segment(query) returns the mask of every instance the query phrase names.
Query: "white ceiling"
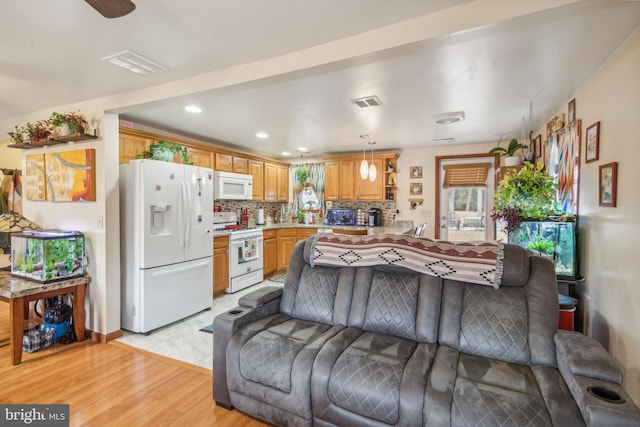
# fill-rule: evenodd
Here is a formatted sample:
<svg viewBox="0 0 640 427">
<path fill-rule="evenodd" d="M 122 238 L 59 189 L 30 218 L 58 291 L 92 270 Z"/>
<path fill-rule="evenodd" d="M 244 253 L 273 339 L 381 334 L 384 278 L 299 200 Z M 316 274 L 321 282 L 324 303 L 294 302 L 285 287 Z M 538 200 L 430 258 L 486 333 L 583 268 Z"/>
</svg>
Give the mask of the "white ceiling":
<svg viewBox="0 0 640 427">
<path fill-rule="evenodd" d="M 369 134 L 379 150 L 425 147 L 434 139 L 454 137 L 456 143 L 484 142 L 521 136 L 523 116 L 526 128 L 538 129 L 569 100 L 630 33 L 640 25 L 640 2 L 630 1 L 585 0 L 537 12 L 437 36 L 405 46 L 247 84 L 169 99 L 135 108 L 127 107 L 122 118 L 207 141 L 220 141 L 231 146 L 278 158 L 283 150 L 294 151 L 302 145 L 309 148 L 313 156 L 362 150 L 361 134 Z M 134 0 L 137 10 L 125 17 L 107 21 L 82 0 L 23 0 L 0 3 L 0 49 L 0 118 L 154 86 L 237 65 L 251 63 L 320 45 L 456 7 L 461 11 L 449 24 L 449 28 L 465 28 L 464 7 L 484 0 L 334 0 L 312 1 L 286 0 L 209 0 Z M 126 72 L 99 59 L 128 48 L 168 67 L 168 71 L 145 77 Z M 434 116 L 449 111 L 465 111 L 466 120 L 452 125 L 435 125 Z M 358 110 L 349 99 L 376 94 L 383 102 L 381 108 Z M 193 116 L 183 111 L 187 100 L 202 107 L 203 113 Z M 504 7 L 534 2 L 530 0 L 504 0 Z M 256 140 L 255 133 L 260 130 L 270 133 L 268 140 Z"/>
</svg>

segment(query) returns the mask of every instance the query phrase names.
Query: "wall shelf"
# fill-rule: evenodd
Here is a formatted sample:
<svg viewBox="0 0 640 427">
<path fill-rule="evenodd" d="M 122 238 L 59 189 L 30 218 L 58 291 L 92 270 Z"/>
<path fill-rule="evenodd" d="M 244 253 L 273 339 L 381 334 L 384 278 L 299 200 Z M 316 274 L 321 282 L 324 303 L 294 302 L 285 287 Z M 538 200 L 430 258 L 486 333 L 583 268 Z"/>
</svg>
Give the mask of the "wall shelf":
<svg viewBox="0 0 640 427">
<path fill-rule="evenodd" d="M 50 146 L 54 145 L 65 144 L 71 141 L 76 142 L 91 140 L 97 139 L 97 136 L 88 134 L 71 134 L 73 135 L 62 136 L 42 142 L 27 144 L 10 144 L 6 146 L 11 148 L 26 149 L 31 149 L 40 148 L 46 146 Z"/>
</svg>

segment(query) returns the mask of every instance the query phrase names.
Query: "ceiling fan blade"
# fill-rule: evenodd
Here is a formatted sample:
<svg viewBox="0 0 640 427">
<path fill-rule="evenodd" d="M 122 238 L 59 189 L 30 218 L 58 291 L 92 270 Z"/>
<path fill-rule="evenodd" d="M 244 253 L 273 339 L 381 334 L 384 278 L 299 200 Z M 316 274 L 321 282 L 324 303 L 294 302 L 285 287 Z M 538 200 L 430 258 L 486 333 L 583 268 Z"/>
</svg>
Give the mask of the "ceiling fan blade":
<svg viewBox="0 0 640 427">
<path fill-rule="evenodd" d="M 116 18 L 124 16 L 128 14 L 133 11 L 136 7 L 134 3 L 130 0 L 84 0 L 89 4 L 102 15 L 107 18 Z"/>
</svg>

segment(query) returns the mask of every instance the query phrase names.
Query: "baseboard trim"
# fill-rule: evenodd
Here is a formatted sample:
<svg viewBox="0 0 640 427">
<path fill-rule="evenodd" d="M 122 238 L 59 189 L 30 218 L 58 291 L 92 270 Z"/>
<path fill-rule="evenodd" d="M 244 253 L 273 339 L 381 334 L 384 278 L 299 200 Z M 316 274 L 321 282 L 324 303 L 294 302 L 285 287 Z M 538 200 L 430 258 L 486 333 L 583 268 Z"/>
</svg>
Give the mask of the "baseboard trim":
<svg viewBox="0 0 640 427">
<path fill-rule="evenodd" d="M 87 330 L 87 334 L 91 340 L 96 342 L 105 343 L 123 336 L 123 330 L 118 330 L 105 335 L 91 330 Z"/>
<path fill-rule="evenodd" d="M 210 376 L 213 376 L 213 371 L 199 366 L 194 365 L 178 360 L 140 349 L 118 341 L 112 341 L 108 343 L 114 346 L 132 351 L 152 358 L 158 360 L 177 366 L 196 372 Z"/>
</svg>

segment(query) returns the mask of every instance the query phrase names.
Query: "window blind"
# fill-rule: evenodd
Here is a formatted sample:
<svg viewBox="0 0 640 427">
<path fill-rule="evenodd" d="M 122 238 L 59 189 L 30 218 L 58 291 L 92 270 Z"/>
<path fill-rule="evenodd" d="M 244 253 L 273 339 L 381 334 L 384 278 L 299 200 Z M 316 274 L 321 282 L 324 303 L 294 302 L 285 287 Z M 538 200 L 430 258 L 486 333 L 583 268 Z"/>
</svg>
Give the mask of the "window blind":
<svg viewBox="0 0 640 427">
<path fill-rule="evenodd" d="M 469 164 L 442 165 L 445 172 L 443 184 L 443 188 L 462 187 L 482 187 L 486 185 L 488 172 L 491 165 L 490 163 L 467 163 Z"/>
</svg>

